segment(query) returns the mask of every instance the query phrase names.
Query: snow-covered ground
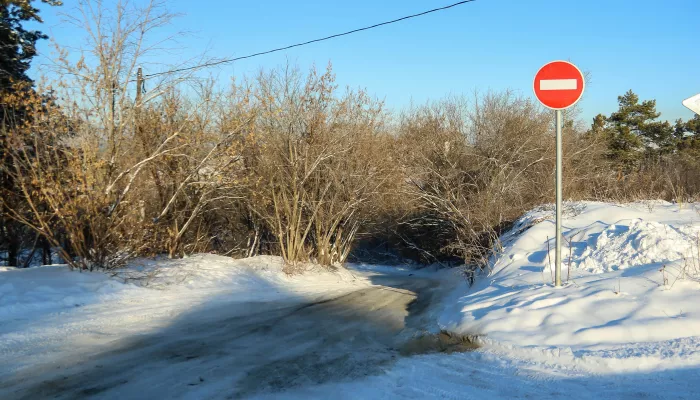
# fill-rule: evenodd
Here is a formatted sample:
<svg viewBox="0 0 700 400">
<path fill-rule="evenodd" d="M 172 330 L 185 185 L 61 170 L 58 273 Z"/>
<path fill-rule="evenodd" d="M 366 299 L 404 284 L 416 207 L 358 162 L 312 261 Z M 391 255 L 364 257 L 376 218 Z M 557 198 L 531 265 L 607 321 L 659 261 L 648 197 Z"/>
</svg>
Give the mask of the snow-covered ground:
<svg viewBox="0 0 700 400">
<path fill-rule="evenodd" d="M 503 239 L 504 249 L 493 264 L 490 277 L 479 280 L 472 289 L 463 288 L 441 317 L 440 324 L 449 329 L 483 335 L 484 341 L 492 351 L 541 362 L 557 362 L 595 373 L 653 371 L 700 365 L 700 215 L 695 205 L 678 205 L 660 202 L 623 205 L 588 202 L 569 204 L 564 223 L 563 272 L 564 288 L 555 288 L 552 284 L 554 253 L 554 227 L 551 210 L 539 209 L 526 214 Z"/>
<path fill-rule="evenodd" d="M 355 353 L 346 361 L 356 363 L 347 376 L 316 368 L 314 378 L 302 378 L 303 384 L 274 388 L 275 353 L 261 372 L 259 387 L 245 396 L 265 398 L 421 398 L 490 399 L 523 398 L 639 398 L 694 399 L 700 388 L 700 215 L 698 205 L 652 202 L 624 205 L 588 202 L 568 204 L 565 215 L 564 288 L 553 288 L 554 229 L 552 208 L 539 208 L 522 217 L 503 239 L 503 250 L 492 262 L 491 271 L 470 287 L 453 271 L 434 272 L 361 265 L 330 272 L 315 268 L 305 275 L 289 277 L 282 273 L 280 259 L 271 257 L 237 260 L 204 254 L 181 260 L 145 261 L 113 277 L 100 273 L 78 273 L 56 266 L 19 270 L 0 267 L 0 382 L 37 364 L 51 363 L 79 347 L 84 355 L 94 348 L 110 346 L 110 339 L 135 337 L 153 332 L 166 332 L 179 318 L 224 306 L 228 317 L 250 313 L 256 303 L 329 304 L 288 321 L 290 340 L 304 336 L 295 327 L 310 326 L 327 314 L 333 338 L 317 337 L 301 361 L 318 366 L 318 358 L 336 357 L 338 352 L 325 354 L 317 346 L 325 344 Z M 413 312 L 419 314 L 419 323 L 434 331 L 442 328 L 466 334 L 479 334 L 484 347 L 476 352 L 457 354 L 434 354 L 392 358 L 392 350 L 374 342 L 365 353 L 359 352 L 373 326 L 399 324 L 403 314 L 408 322 Z M 390 309 L 403 303 L 402 296 L 423 279 L 432 287 L 439 283 L 443 301 L 425 310 L 426 297 L 397 314 Z M 197 389 L 177 391 L 179 398 L 218 398 L 229 372 L 218 380 L 199 378 Z M 351 312 L 353 324 L 360 323 L 363 335 L 355 336 L 349 327 L 337 333 L 338 313 Z M 172 366 L 174 373 L 219 368 L 194 359 L 184 371 L 181 363 Z M 96 395 L 102 398 L 120 398 L 119 387 Z M 139 394 L 137 381 L 132 381 L 122 389 Z M 347 310 L 338 296 L 352 292 L 349 303 Z M 377 364 L 361 360 L 377 351 Z M 389 301 L 382 297 L 382 291 L 394 297 Z M 357 372 L 364 364 L 369 370 L 364 374 Z M 280 328 L 276 334 L 284 336 L 286 328 Z M 274 345 L 284 350 L 284 340 Z M 229 376 L 241 376 L 234 368 Z M 143 388 L 144 399 L 151 392 Z"/>
<path fill-rule="evenodd" d="M 227 257 L 201 254 L 183 259 L 134 262 L 129 268 L 113 273 L 70 271 L 66 266 L 48 266 L 24 269 L 0 267 L 0 377 L 5 373 L 60 357 L 63 352 L 70 351 L 78 342 L 81 346 L 88 345 L 94 337 L 95 343 L 104 342 L 105 337 L 118 338 L 133 335 L 147 334 L 169 325 L 183 314 L 205 307 L 215 307 L 220 303 L 240 304 L 244 313 L 250 303 L 284 300 L 290 303 L 314 301 L 321 297 L 333 297 L 370 285 L 366 277 L 341 269 L 329 272 L 317 267 L 311 267 L 307 274 L 291 277 L 281 271 L 283 264 L 278 257 L 261 256 L 238 261 Z"/>
<path fill-rule="evenodd" d="M 435 354 L 401 359 L 383 374 L 360 381 L 317 386 L 286 393 L 288 398 L 322 398 L 330 393 L 341 399 L 368 398 L 537 399 L 697 399 L 700 391 L 700 264 L 699 259 L 700 205 L 679 205 L 662 202 L 646 202 L 624 205 L 589 202 L 568 204 L 563 228 L 568 242 L 564 247 L 564 288 L 553 288 L 554 228 L 552 207 L 533 210 L 521 218 L 510 232 L 503 237 L 503 250 L 492 262 L 490 275 L 479 278 L 473 288 L 462 282 L 444 301 L 445 307 L 438 320 L 439 327 L 467 334 L 479 334 L 484 345 L 480 351 L 453 355 Z"/>
</svg>

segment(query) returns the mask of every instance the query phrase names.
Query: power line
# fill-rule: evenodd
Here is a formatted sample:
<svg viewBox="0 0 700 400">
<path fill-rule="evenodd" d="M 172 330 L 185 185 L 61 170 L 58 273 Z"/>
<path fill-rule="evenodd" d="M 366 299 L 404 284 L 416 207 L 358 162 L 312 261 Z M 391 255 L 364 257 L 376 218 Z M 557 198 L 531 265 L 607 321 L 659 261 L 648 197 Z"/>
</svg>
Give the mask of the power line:
<svg viewBox="0 0 700 400">
<path fill-rule="evenodd" d="M 331 39 L 379 27 L 422 16 L 428 14 L 452 8 L 457 6 L 476 1 L 477 0 L 464 0 L 446 6 L 433 9 L 411 15 L 361 28 L 308 41 L 266 51 L 255 53 L 249 55 L 211 62 L 189 67 L 182 68 L 151 74 L 145 74 L 142 78 L 150 78 L 162 75 L 187 71 L 195 69 L 209 67 L 268 54 L 306 45 Z"/>
</svg>

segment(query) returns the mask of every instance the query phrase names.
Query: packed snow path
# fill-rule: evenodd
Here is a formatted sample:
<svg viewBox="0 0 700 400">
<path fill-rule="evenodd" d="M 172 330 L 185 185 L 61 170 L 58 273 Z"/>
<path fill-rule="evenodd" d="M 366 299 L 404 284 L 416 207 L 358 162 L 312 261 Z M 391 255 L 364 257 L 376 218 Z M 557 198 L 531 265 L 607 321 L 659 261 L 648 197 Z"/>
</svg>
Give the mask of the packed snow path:
<svg viewBox="0 0 700 400">
<path fill-rule="evenodd" d="M 371 279 L 376 286 L 367 287 L 342 295 L 308 303 L 270 302 L 221 304 L 188 313 L 167 328 L 152 334 L 113 339 L 99 346 L 77 347 L 60 359 L 23 370 L 17 375 L 0 383 L 0 398 L 34 399 L 39 398 L 190 398 L 243 398 L 266 392 L 279 393 L 287 389 L 359 378 L 380 373 L 382 367 L 390 364 L 399 356 L 399 347 L 425 324 L 424 313 L 437 295 L 438 282 L 427 278 L 375 276 Z"/>
</svg>

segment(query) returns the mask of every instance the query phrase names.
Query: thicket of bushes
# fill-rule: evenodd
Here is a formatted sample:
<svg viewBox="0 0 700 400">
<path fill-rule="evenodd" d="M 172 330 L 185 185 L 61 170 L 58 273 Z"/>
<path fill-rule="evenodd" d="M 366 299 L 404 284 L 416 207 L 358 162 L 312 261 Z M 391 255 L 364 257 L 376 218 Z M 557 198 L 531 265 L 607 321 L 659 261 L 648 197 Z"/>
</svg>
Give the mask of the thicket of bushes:
<svg viewBox="0 0 700 400">
<path fill-rule="evenodd" d="M 0 92 L 2 107 L 2 245 L 10 265 L 22 265 L 21 248 L 46 253 L 53 247 L 74 269 L 115 268 L 131 257 L 164 254 L 175 257 L 197 252 L 214 252 L 238 257 L 266 254 L 282 255 L 293 273 L 298 262 L 313 261 L 327 266 L 348 260 L 438 262 L 459 260 L 478 269 L 491 251 L 497 251 L 497 236 L 523 211 L 554 199 L 554 146 L 552 114 L 529 99 L 506 92 L 449 98 L 393 114 L 362 90 L 337 89 L 330 66 L 325 72 L 281 68 L 220 90 L 216 82 L 196 80 L 187 76 L 168 76 L 143 93 L 134 89 L 135 66 L 144 55 L 143 37 L 164 20 L 157 7 L 114 14 L 119 18 L 87 21 L 88 26 L 103 23 L 99 32 L 112 40 L 93 43 L 91 60 L 72 61 L 65 54 L 57 61 L 59 84 L 50 89 L 18 83 Z M 700 118 L 674 124 L 658 122 L 654 102 L 640 103 L 632 92 L 620 97 L 620 110 L 609 117 L 598 116 L 590 129 L 576 121 L 577 110 L 566 112 L 564 194 L 570 199 L 631 200 L 649 197 L 692 202 L 700 190 Z"/>
</svg>

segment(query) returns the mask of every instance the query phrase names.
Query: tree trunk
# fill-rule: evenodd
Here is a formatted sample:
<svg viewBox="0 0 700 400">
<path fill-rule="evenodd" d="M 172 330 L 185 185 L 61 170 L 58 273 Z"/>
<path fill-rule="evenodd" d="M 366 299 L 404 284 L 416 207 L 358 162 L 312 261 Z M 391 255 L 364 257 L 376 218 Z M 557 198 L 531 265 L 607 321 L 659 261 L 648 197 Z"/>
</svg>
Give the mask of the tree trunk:
<svg viewBox="0 0 700 400">
<path fill-rule="evenodd" d="M 52 264 L 52 260 L 51 249 L 49 242 L 43 237 L 39 240 L 41 240 L 42 256 L 42 264 L 44 265 L 48 265 Z"/>
<path fill-rule="evenodd" d="M 12 266 L 19 267 L 18 260 L 20 248 L 21 242 L 20 244 L 19 233 L 15 229 L 14 225 L 14 221 L 9 221 L 5 220 L 5 226 L 7 234 L 6 238 L 7 244 L 7 265 Z"/>
</svg>

